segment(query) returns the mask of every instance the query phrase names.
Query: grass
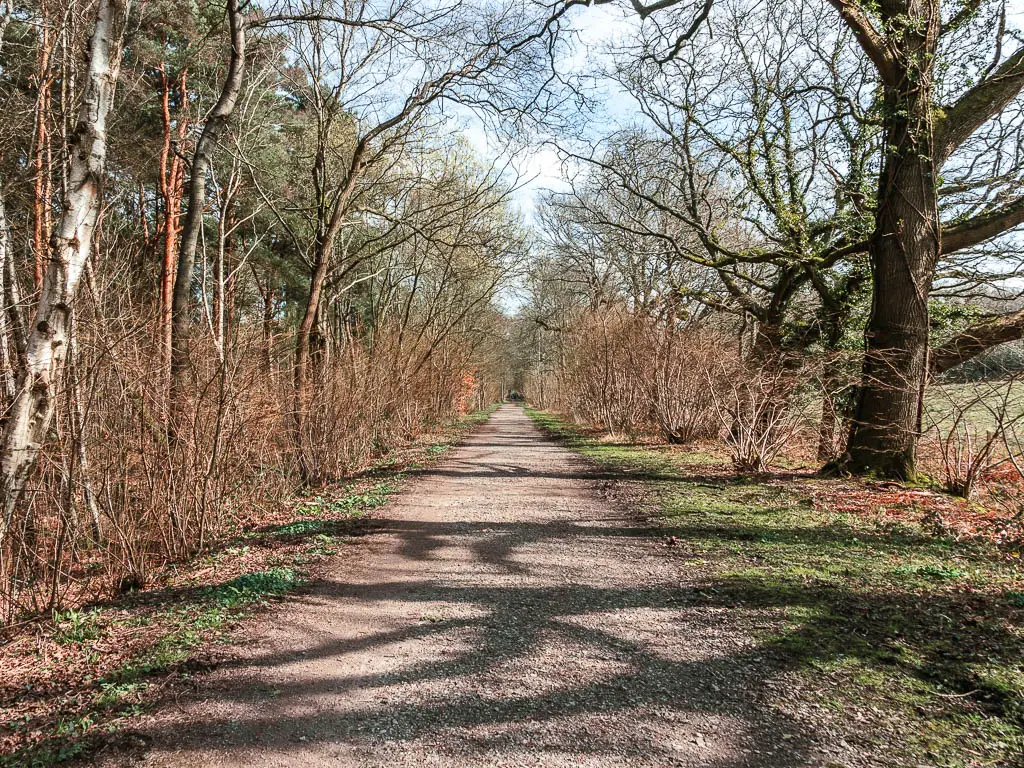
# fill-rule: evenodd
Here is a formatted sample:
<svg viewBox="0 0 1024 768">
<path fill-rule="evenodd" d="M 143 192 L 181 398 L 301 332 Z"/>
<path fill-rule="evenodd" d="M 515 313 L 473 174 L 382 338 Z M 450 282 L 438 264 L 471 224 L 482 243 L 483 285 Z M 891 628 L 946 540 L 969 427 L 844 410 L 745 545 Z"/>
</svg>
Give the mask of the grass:
<svg viewBox="0 0 1024 768">
<path fill-rule="evenodd" d="M 530 412 L 536 423 L 605 468 L 639 480 L 659 515 L 660 533 L 674 538 L 691 574 L 696 567 L 706 600 L 728 608 L 733 619 L 757 637 L 774 673 L 784 681 L 793 698 L 775 705 L 800 712 L 825 712 L 849 732 L 848 741 L 861 743 L 871 754 L 891 756 L 895 764 L 934 765 L 946 768 L 1022 764 L 1024 750 L 1024 579 L 1019 567 L 992 543 L 982 539 L 957 540 L 932 534 L 926 525 L 904 518 L 896 522 L 883 515 L 845 513 L 820 500 L 835 497 L 818 491 L 842 481 L 844 494 L 871 494 L 873 489 L 853 482 L 791 476 L 743 477 L 720 467 L 718 474 L 694 473 L 694 466 L 710 464 L 705 456 L 647 446 L 606 443 L 587 435 L 548 413 Z"/>
<path fill-rule="evenodd" d="M 305 579 L 293 568 L 280 567 L 247 573 L 219 584 L 201 588 L 164 606 L 159 619 L 164 631 L 141 652 L 126 660 L 114 670 L 95 679 L 88 688 L 92 696 L 74 712 L 56 719 L 45 737 L 0 757 L 0 766 L 49 766 L 86 755 L 95 741 L 95 726 L 101 725 L 107 733 L 115 731 L 124 719 L 140 714 L 147 709 L 147 693 L 161 678 L 174 671 L 186 674 L 196 651 L 213 637 L 220 635 L 249 609 L 266 602 L 269 598 L 284 596 L 302 585 Z M 101 609 L 78 613 L 94 619 L 88 632 L 82 631 L 83 621 L 60 614 L 55 637 L 65 645 L 87 645 L 104 636 L 99 621 Z M 13 726 L 25 733 L 39 724 L 28 718 Z"/>
<path fill-rule="evenodd" d="M 120 602 L 54 612 L 49 626 L 39 628 L 38 645 L 60 647 L 60 653 L 27 651 L 20 657 L 0 657 L 0 665 L 14 661 L 32 672 L 15 679 L 6 678 L 1 712 L 8 722 L 0 728 L 0 768 L 42 767 L 87 758 L 104 739 L 117 732 L 132 718 L 154 707 L 162 689 L 205 665 L 203 650 L 215 643 L 232 641 L 231 629 L 273 599 L 287 598 L 316 574 L 316 566 L 364 531 L 363 522 L 400 490 L 408 472 L 430 465 L 490 415 L 494 408 L 467 417 L 400 459 L 393 456 L 382 461 L 367 478 L 341 484 L 317 495 L 295 501 L 285 522 L 242 533 L 185 563 L 170 567 L 163 589 L 130 595 Z M 216 581 L 216 573 L 234 574 Z"/>
<path fill-rule="evenodd" d="M 955 414 L 961 414 L 965 423 L 961 428 L 967 430 L 980 440 L 996 429 L 1001 419 L 1009 441 L 1017 453 L 1023 448 L 1019 443 L 1024 435 L 1020 423 L 1024 416 L 1024 385 L 1019 381 L 994 381 L 959 383 L 941 383 L 931 386 L 925 399 L 925 409 L 923 422 L 925 429 L 943 436 L 947 435 L 953 424 Z"/>
<path fill-rule="evenodd" d="M 367 488 L 357 490 L 355 485 L 344 486 L 341 490 L 331 497 L 316 496 L 300 504 L 296 509 L 297 514 L 315 517 L 328 517 L 352 519 L 368 515 L 370 511 L 385 504 L 398 487 L 399 475 L 388 481 L 379 482 Z M 430 450 L 436 446 L 429 446 L 423 451 L 431 456 Z"/>
</svg>

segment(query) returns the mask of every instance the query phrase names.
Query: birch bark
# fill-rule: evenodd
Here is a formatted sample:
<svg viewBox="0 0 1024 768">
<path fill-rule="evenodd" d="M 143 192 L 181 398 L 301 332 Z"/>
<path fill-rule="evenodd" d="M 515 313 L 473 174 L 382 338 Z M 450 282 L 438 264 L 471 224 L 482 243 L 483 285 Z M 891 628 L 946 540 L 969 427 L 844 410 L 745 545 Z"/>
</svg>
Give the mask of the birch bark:
<svg viewBox="0 0 1024 768">
<path fill-rule="evenodd" d="M 60 221 L 49 246 L 40 299 L 26 341 L 25 366 L 19 375 L 16 396 L 8 412 L 0 446 L 0 543 L 6 538 L 16 504 L 22 493 L 51 425 L 55 403 L 55 391 L 71 344 L 70 331 L 72 306 L 89 256 L 101 204 L 101 187 L 105 171 L 107 144 L 107 120 L 113 101 L 122 56 L 127 4 L 125 0 L 100 0 L 89 48 L 88 64 L 79 118 L 71 142 L 68 192 Z"/>
</svg>

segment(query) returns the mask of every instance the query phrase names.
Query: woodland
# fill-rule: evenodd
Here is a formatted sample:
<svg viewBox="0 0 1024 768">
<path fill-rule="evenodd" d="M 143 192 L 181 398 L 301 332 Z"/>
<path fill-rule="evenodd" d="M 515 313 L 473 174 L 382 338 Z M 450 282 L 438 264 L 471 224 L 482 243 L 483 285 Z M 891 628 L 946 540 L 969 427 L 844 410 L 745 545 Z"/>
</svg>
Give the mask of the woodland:
<svg viewBox="0 0 1024 768">
<path fill-rule="evenodd" d="M 992 541 L 1001 563 L 1016 563 L 1024 540 L 1024 72 L 1023 9 L 1005 0 L 189 0 L 0 0 L 0 618 L 8 641 L 47 623 L 61 628 L 86 605 L 141 592 L 238 534 L 280 521 L 281 511 L 372 472 L 430 436 L 515 394 L 599 440 L 706 453 L 733 478 L 797 472 L 805 483 L 851 482 L 863 493 L 909 492 L 941 535 Z"/>
</svg>

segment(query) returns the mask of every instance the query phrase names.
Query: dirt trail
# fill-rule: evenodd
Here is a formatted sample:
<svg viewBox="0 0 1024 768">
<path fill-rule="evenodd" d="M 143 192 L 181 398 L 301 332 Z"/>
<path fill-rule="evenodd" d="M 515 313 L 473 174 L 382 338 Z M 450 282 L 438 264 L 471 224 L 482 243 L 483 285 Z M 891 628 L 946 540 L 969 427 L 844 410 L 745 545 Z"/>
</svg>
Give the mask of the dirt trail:
<svg viewBox="0 0 1024 768">
<path fill-rule="evenodd" d="M 602 496 L 603 480 L 583 459 L 543 438 L 519 407 L 504 406 L 441 465 L 414 483 L 385 514 L 384 529 L 337 558 L 335 577 L 266 615 L 235 658 L 200 679 L 195 697 L 172 704 L 138 732 L 151 746 L 144 757 L 107 756 L 107 762 L 198 768 L 203 766 L 761 766 L 830 765 L 831 740 L 766 705 L 765 669 L 756 643 L 732 623 L 726 609 L 702 604 L 685 560 Z"/>
</svg>

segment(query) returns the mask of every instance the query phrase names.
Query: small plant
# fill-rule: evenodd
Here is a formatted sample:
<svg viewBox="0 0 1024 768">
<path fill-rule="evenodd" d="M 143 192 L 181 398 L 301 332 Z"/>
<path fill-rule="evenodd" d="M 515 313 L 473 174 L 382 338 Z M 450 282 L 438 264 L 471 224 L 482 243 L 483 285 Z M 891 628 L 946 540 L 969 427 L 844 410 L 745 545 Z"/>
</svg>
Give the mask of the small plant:
<svg viewBox="0 0 1024 768">
<path fill-rule="evenodd" d="M 242 605 L 285 593 L 301 584 L 301 579 L 293 569 L 281 567 L 259 572 L 245 574 L 210 590 L 210 595 L 215 603 L 225 606 Z"/>
<path fill-rule="evenodd" d="M 120 703 L 125 698 L 145 690 L 148 686 L 147 682 L 136 680 L 128 681 L 113 681 L 100 683 L 101 692 L 97 697 L 97 704 L 102 707 L 113 707 Z"/>
<path fill-rule="evenodd" d="M 895 569 L 894 574 L 900 577 L 919 577 L 934 581 L 947 581 L 960 579 L 967 575 L 964 571 L 956 567 L 936 564 L 924 564 L 926 565 L 905 566 L 901 566 Z"/>
<path fill-rule="evenodd" d="M 1024 592 L 1016 591 L 1009 591 L 1003 594 L 1007 603 L 1014 607 L 1020 608 L 1024 608 Z"/>
<path fill-rule="evenodd" d="M 63 612 L 54 610 L 53 619 L 55 627 L 54 637 L 55 641 L 63 645 L 82 645 L 96 639 L 100 633 L 100 628 L 97 623 L 99 615 L 99 610 L 79 610 L 69 609 Z"/>
<path fill-rule="evenodd" d="M 300 520 L 280 526 L 272 530 L 273 535 L 278 536 L 306 536 L 320 533 L 332 525 L 328 522 L 317 520 Z"/>
<path fill-rule="evenodd" d="M 383 505 L 397 489 L 397 484 L 393 482 L 380 482 L 360 492 L 350 492 L 345 495 L 329 498 L 318 496 L 311 499 L 298 506 L 296 512 L 313 517 L 330 516 L 357 517 L 363 515 L 369 510 Z"/>
<path fill-rule="evenodd" d="M 1016 399 L 1020 392 L 1012 378 L 1009 382 L 972 382 L 967 397 L 961 388 L 935 388 L 942 403 L 942 407 L 929 410 L 928 415 L 941 458 L 946 490 L 955 495 L 970 499 L 975 495 L 981 482 L 999 466 L 1009 464 L 1021 475 L 1022 468 L 1018 459 L 1021 449 L 1014 430 L 1024 417 Z"/>
</svg>

